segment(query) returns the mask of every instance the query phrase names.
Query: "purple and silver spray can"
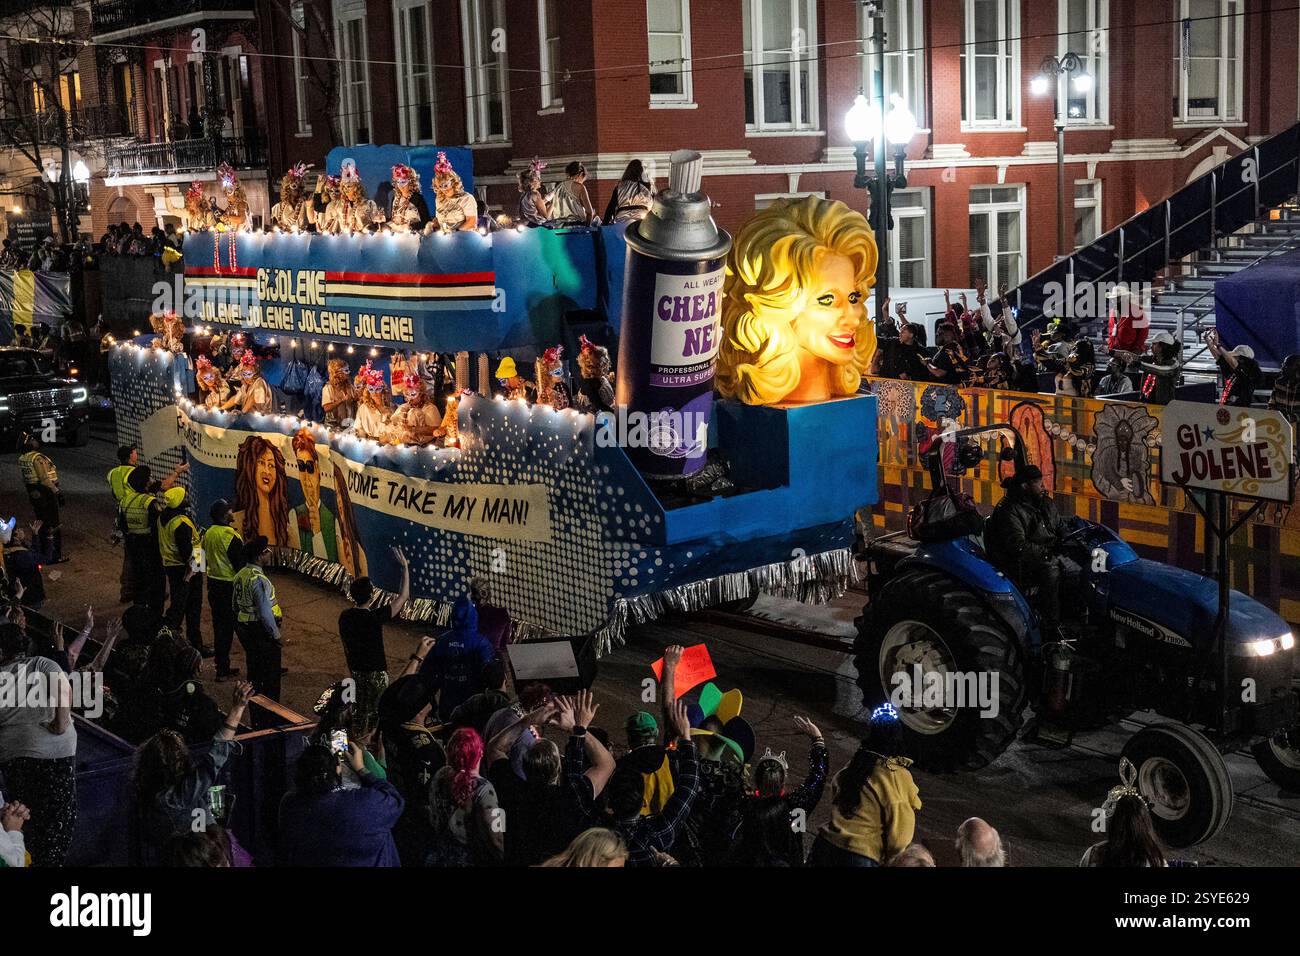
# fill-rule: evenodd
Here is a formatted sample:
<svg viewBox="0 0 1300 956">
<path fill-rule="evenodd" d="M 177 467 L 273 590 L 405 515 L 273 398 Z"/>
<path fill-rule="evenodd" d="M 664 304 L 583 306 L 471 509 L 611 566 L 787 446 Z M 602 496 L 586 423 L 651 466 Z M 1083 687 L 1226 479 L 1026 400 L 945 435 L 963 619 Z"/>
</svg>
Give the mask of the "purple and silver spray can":
<svg viewBox="0 0 1300 956">
<path fill-rule="evenodd" d="M 703 158 L 697 151 L 679 150 L 671 154 L 669 188 L 657 194 L 647 217 L 628 226 L 616 397 L 619 414 L 627 416 L 628 425 L 640 421 L 645 428 L 628 427 L 627 435 L 646 435 L 646 441 L 629 442 L 628 455 L 647 478 L 672 479 L 693 474 L 705 465 L 716 359 L 720 341 L 720 320 L 726 257 L 732 238 L 712 220 L 710 199 L 700 191 Z"/>
</svg>

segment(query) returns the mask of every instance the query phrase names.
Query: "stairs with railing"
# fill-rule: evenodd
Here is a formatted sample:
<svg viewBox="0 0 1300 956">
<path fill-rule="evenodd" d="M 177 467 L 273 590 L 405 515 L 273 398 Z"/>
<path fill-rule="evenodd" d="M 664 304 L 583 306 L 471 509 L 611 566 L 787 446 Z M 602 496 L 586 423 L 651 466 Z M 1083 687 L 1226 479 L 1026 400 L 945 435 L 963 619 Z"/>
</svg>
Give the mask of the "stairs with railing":
<svg viewBox="0 0 1300 956">
<path fill-rule="evenodd" d="M 1187 377 L 1210 377 L 1216 366 L 1201 342 L 1203 334 L 1214 326 L 1214 282 L 1264 260 L 1300 248 L 1300 128 L 1299 122 L 1231 158 L 1154 205 L 1031 277 L 1009 294 L 1009 300 L 1017 309 L 1022 330 L 1042 329 L 1055 314 L 1050 310 L 1063 299 L 1060 290 L 1094 282 L 1097 286 L 1149 284 L 1153 291 L 1149 316 L 1153 331 L 1167 330 L 1182 342 Z M 1098 315 L 1065 315 L 1085 336 L 1104 340 L 1106 316 Z"/>
</svg>

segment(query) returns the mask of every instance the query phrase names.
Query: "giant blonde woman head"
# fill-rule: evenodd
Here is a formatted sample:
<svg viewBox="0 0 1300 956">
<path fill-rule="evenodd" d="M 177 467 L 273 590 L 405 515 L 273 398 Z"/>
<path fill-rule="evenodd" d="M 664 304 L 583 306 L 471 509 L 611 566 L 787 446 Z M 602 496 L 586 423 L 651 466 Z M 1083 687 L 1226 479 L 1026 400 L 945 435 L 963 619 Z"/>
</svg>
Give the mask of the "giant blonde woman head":
<svg viewBox="0 0 1300 956">
<path fill-rule="evenodd" d="M 723 333 L 715 379 L 720 394 L 750 404 L 821 401 L 855 393 L 877 347 L 874 325 L 867 317 L 865 302 L 876 271 L 877 251 L 871 228 L 864 217 L 841 202 L 809 197 L 792 201 L 781 200 L 754 215 L 741 229 L 728 256 L 722 312 Z"/>
</svg>

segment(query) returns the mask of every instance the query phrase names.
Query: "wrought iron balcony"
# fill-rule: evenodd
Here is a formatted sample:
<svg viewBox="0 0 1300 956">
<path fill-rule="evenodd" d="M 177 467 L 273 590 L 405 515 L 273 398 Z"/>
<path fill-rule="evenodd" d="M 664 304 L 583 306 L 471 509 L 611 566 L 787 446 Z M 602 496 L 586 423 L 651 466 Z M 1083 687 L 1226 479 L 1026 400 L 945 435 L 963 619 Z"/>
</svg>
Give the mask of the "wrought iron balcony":
<svg viewBox="0 0 1300 956">
<path fill-rule="evenodd" d="M 45 146 L 66 143 L 73 145 L 92 139 L 131 135 L 132 131 L 128 109 L 117 104 L 98 104 L 90 106 L 80 106 L 71 110 L 50 109 L 17 117 L 0 117 L 0 143 L 38 144 Z"/>
<path fill-rule="evenodd" d="M 152 143 L 137 143 L 121 146 L 109 147 L 106 152 L 106 176 L 113 177 L 194 173 L 212 171 L 223 161 L 242 169 L 263 167 L 266 163 L 264 146 L 259 137 L 255 136 L 229 137 L 214 140 L 209 138 L 180 140 Z"/>
<path fill-rule="evenodd" d="M 91 8 L 92 26 L 91 31 L 93 36 L 101 36 L 137 27 L 148 28 L 155 23 L 174 19 L 190 14 L 199 14 L 209 11 L 217 12 L 244 11 L 253 16 L 254 0 L 95 0 Z"/>
</svg>

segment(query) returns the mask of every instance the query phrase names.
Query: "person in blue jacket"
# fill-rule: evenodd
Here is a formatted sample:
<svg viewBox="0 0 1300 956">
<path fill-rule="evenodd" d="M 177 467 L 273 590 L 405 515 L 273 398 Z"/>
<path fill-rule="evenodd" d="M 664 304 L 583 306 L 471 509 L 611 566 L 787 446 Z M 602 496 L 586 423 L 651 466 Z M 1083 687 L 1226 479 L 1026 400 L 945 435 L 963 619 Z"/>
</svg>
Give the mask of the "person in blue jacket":
<svg viewBox="0 0 1300 956">
<path fill-rule="evenodd" d="M 391 830 L 403 812 L 405 800 L 389 782 L 368 769 L 365 749 L 352 740 L 348 743 L 346 760 L 359 781 L 361 787 L 344 789 L 342 758 L 322 743 L 306 746 L 296 766 L 295 788 L 284 796 L 280 805 L 277 865 L 317 867 L 396 867 L 401 865 Z"/>
<path fill-rule="evenodd" d="M 482 674 L 484 666 L 495 658 L 494 646 L 479 632 L 477 610 L 469 596 L 460 596 L 453 606 L 450 629 L 439 637 L 420 668 L 419 674 L 431 701 L 437 699 L 439 718 L 446 723 L 455 708 L 475 694 L 483 691 Z"/>
</svg>

